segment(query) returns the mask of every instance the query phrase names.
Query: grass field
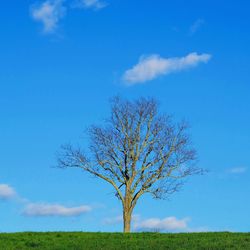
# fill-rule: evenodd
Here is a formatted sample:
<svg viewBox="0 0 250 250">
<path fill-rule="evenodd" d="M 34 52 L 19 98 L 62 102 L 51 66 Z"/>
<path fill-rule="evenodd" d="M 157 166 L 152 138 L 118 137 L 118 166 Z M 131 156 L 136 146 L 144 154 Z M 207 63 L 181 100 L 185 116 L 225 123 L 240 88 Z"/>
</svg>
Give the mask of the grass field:
<svg viewBox="0 0 250 250">
<path fill-rule="evenodd" d="M 29 232 L 25 233 L 0 234 L 0 250 L 18 250 L 29 249 L 76 250 L 90 249 L 93 250 L 105 249 L 109 250 L 118 249 L 120 250 L 125 249 L 129 250 L 138 249 L 159 249 L 180 250 L 193 249 L 200 250 L 204 249 L 209 250 L 240 249 L 245 250 L 250 249 L 250 233 L 229 233 L 225 232 L 215 233 L 190 233 L 172 234 L 150 233 L 133 233 L 129 234 L 115 233 L 84 233 L 78 232 L 66 233 L 62 232 L 46 233 L 36 233 Z"/>
</svg>

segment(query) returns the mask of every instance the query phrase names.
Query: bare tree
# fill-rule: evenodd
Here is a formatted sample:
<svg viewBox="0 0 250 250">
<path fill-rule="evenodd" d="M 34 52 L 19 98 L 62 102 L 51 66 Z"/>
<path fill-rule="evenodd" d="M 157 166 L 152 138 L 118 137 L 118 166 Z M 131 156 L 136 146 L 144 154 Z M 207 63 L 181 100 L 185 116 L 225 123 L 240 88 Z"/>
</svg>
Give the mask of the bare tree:
<svg viewBox="0 0 250 250">
<path fill-rule="evenodd" d="M 111 184 L 115 190 L 115 194 L 122 204 L 123 210 L 124 232 L 130 232 L 131 218 L 133 210 L 138 200 L 142 195 L 147 193 L 152 194 L 154 198 L 163 198 L 177 191 L 183 183 L 184 178 L 191 175 L 201 173 L 201 169 L 195 167 L 195 152 L 192 147 L 187 132 L 187 127 L 184 122 L 177 124 L 173 123 L 170 116 L 159 114 L 157 102 L 153 99 L 148 99 L 142 98 L 136 101 L 127 101 L 115 96 L 111 102 L 111 115 L 109 119 L 105 120 L 105 126 L 91 126 L 87 131 L 90 141 L 88 150 L 84 152 L 79 148 L 75 148 L 70 145 L 62 146 L 58 159 L 59 167 L 74 167 L 82 169 L 97 177 L 98 177 Z"/>
</svg>

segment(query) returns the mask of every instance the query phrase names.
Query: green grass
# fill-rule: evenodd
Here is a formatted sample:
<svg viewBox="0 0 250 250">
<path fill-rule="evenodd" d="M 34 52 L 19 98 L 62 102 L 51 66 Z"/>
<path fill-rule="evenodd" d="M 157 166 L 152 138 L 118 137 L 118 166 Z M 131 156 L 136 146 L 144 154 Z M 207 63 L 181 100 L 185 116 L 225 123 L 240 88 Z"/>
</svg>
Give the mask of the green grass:
<svg viewBox="0 0 250 250">
<path fill-rule="evenodd" d="M 129 234 L 115 233 L 86 233 L 76 232 L 68 233 L 61 232 L 41 233 L 25 232 L 27 233 L 0 234 L 0 250 L 7 250 L 40 249 L 45 250 L 81 250 L 85 249 L 96 250 L 112 250 L 116 249 L 121 250 L 125 249 L 129 250 L 140 249 L 145 250 L 150 249 L 163 250 L 176 250 L 174 249 L 183 250 L 189 249 L 202 250 L 214 250 L 235 249 L 250 250 L 250 233 L 230 233 L 226 232 L 214 233 L 190 233 L 172 234 L 150 233 L 133 233 Z"/>
</svg>

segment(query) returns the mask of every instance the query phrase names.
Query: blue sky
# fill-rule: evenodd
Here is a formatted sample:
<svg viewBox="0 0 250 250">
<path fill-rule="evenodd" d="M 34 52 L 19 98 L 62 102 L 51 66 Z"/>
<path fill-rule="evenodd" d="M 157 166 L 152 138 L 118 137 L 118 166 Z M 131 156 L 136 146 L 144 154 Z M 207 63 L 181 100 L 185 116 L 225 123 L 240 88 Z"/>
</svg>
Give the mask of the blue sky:
<svg viewBox="0 0 250 250">
<path fill-rule="evenodd" d="M 130 99 L 152 95 L 160 101 L 162 111 L 173 114 L 177 120 L 184 118 L 192 125 L 191 134 L 199 156 L 199 166 L 210 170 L 207 175 L 190 178 L 181 192 L 166 200 L 155 201 L 146 196 L 139 201 L 134 213 L 134 228 L 153 225 L 168 231 L 249 231 L 250 153 L 250 74 L 249 58 L 250 54 L 249 12 L 250 4 L 246 1 L 215 1 L 115 0 L 99 1 L 95 0 L 4 1 L 0 10 L 0 26 L 1 30 L 0 49 L 0 191 L 1 222 L 0 231 L 8 232 L 33 230 L 40 231 L 56 230 L 111 231 L 121 231 L 121 206 L 112 194 L 113 190 L 109 185 L 78 170 L 61 170 L 52 167 L 56 164 L 55 153 L 64 142 L 87 144 L 83 132 L 87 125 L 101 122 L 109 113 L 109 98 L 117 94 Z"/>
</svg>

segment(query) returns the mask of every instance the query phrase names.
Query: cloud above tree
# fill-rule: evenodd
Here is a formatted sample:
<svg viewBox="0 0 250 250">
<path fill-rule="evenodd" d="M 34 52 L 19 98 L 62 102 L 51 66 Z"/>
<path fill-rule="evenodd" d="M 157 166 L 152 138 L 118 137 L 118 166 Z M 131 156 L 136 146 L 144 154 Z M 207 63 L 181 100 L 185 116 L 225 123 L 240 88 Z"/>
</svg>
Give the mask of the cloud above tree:
<svg viewBox="0 0 250 250">
<path fill-rule="evenodd" d="M 107 3 L 103 1 L 97 0 L 73 0 L 69 1 L 61 0 L 46 0 L 46 1 L 38 3 L 32 5 L 30 9 L 30 13 L 33 20 L 41 23 L 43 27 L 42 30 L 44 34 L 50 34 L 54 33 L 57 29 L 60 21 L 65 17 L 68 10 L 77 8 L 84 9 L 88 9 L 99 10 L 107 6 Z"/>
<path fill-rule="evenodd" d="M 14 188 L 7 184 L 0 184 L 0 199 L 7 200 L 12 198 L 16 196 L 16 190 L 15 192 Z"/>
<path fill-rule="evenodd" d="M 133 85 L 146 82 L 155 79 L 160 76 L 182 71 L 191 68 L 198 66 L 201 63 L 207 63 L 211 58 L 211 54 L 199 54 L 195 52 L 182 57 L 164 58 L 156 54 L 148 56 L 142 56 L 137 64 L 130 69 L 125 72 L 122 78 L 124 82 L 128 85 Z"/>
<path fill-rule="evenodd" d="M 103 1 L 97 0 L 77 0 L 74 5 L 76 7 L 90 9 L 98 10 L 106 7 L 107 5 L 107 3 Z"/>
<path fill-rule="evenodd" d="M 41 22 L 43 26 L 43 32 L 46 33 L 53 33 L 56 29 L 58 25 L 58 22 L 65 16 L 66 12 L 66 7 L 63 6 L 63 1 L 61 0 L 57 0 L 51 1 L 53 0 L 49 0 L 37 5 L 33 5 L 31 8 L 31 15 L 34 20 L 38 22 Z"/>
</svg>

